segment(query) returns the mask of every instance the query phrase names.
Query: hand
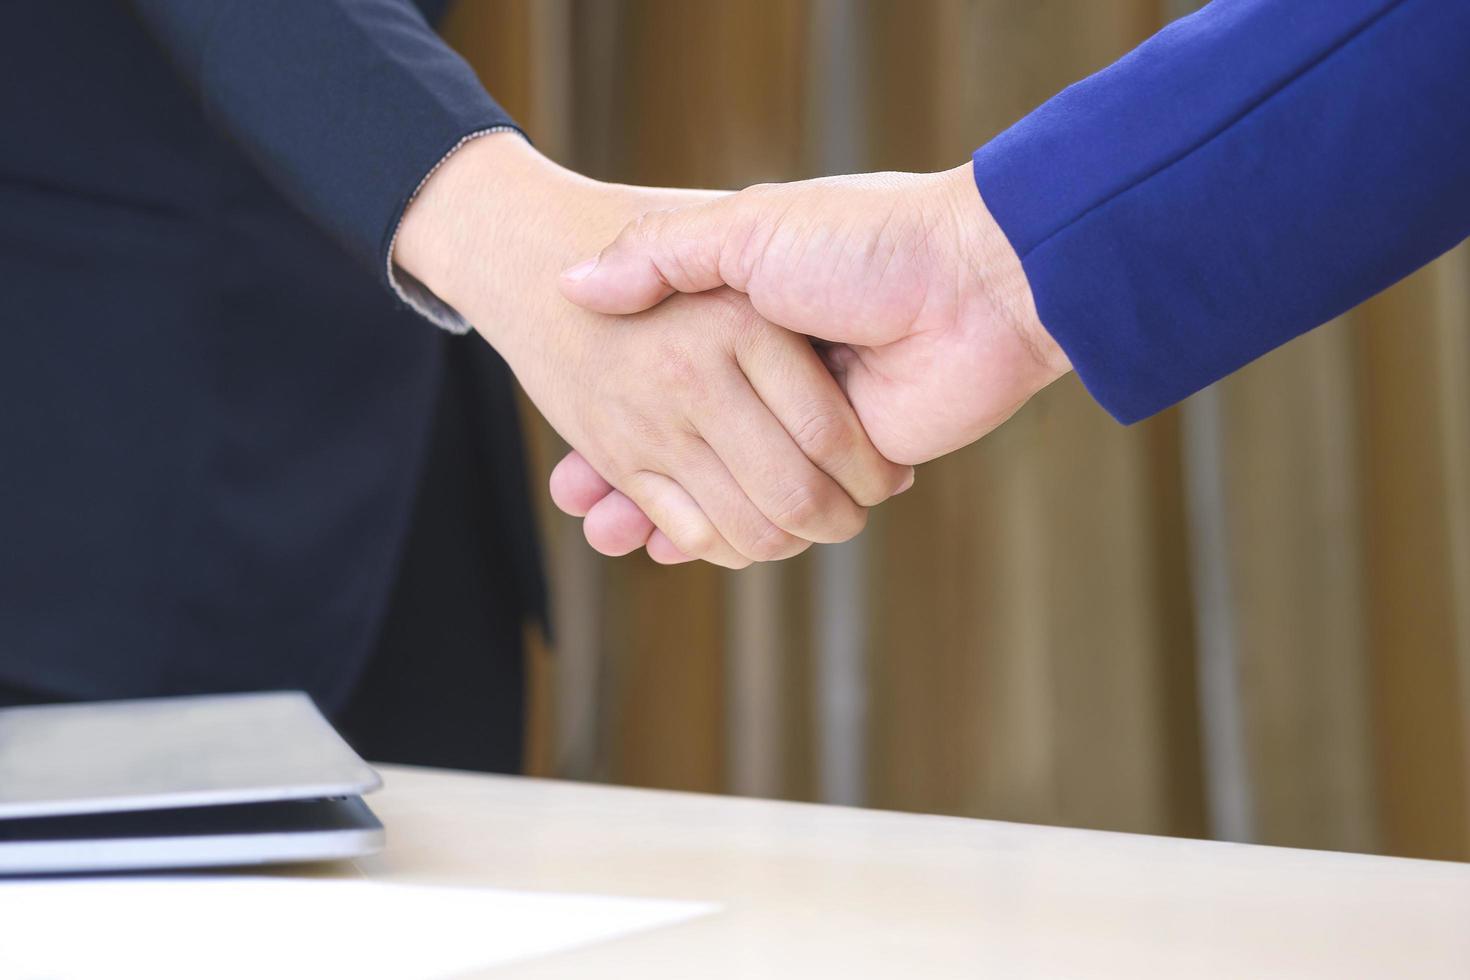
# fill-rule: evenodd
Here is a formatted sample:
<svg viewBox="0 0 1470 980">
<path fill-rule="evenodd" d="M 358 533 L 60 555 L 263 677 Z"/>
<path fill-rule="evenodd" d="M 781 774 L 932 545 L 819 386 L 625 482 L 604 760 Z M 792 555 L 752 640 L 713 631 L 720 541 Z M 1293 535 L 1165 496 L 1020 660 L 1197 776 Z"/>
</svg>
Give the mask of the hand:
<svg viewBox="0 0 1470 980">
<path fill-rule="evenodd" d="M 755 309 L 773 323 L 835 344 L 824 355 L 871 439 L 883 456 L 900 463 L 917 464 L 973 442 L 1000 424 L 1041 388 L 1070 370 L 1070 363 L 1039 321 L 1019 259 L 985 206 L 967 165 L 939 174 L 872 174 L 752 187 L 734 195 L 645 215 L 630 225 L 598 256 L 562 274 L 562 293 L 589 310 L 625 314 L 649 308 L 674 292 L 697 292 L 725 284 L 748 294 Z M 571 457 L 560 466 L 565 483 L 581 487 L 595 482 L 584 461 Z M 587 501 L 568 499 L 573 514 Z"/>
<path fill-rule="evenodd" d="M 436 173 L 404 216 L 395 250 L 395 262 L 461 313 L 502 354 L 533 401 L 562 436 L 622 494 L 602 501 L 587 514 L 588 538 L 606 547 L 606 530 L 625 539 L 636 524 L 655 558 L 699 557 L 730 567 L 796 554 L 813 541 L 841 541 L 861 530 L 866 507 L 888 497 L 910 474 L 875 451 L 836 384 L 806 339 L 766 323 L 732 290 L 682 299 L 626 321 L 576 308 L 556 293 L 556 273 L 578 254 L 585 254 L 638 214 L 711 195 L 655 191 L 593 182 L 555 166 L 513 134 L 485 136 L 462 148 Z"/>
</svg>

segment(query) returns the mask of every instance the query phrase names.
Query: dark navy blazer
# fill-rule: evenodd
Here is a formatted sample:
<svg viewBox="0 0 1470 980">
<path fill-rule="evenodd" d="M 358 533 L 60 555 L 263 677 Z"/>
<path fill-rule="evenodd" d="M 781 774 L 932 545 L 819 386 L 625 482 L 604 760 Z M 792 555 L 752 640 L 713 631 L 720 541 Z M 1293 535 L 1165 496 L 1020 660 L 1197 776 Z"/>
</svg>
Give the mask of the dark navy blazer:
<svg viewBox="0 0 1470 980">
<path fill-rule="evenodd" d="M 1021 257 L 1042 319 L 1099 402 L 1125 423 L 1157 412 L 1291 338 L 1338 315 L 1454 246 L 1470 233 L 1470 0 L 1219 0 L 1170 26 L 1108 69 L 1064 91 L 974 154 L 974 172 L 980 192 Z"/>
<path fill-rule="evenodd" d="M 76 698 L 290 685 L 335 703 L 374 643 L 410 511 L 448 336 L 397 303 L 384 285 L 388 241 L 402 208 L 424 175 L 465 134 L 509 121 L 420 15 L 441 5 L 380 0 L 18 0 L 5 5 L 0 33 L 0 682 Z"/>
</svg>

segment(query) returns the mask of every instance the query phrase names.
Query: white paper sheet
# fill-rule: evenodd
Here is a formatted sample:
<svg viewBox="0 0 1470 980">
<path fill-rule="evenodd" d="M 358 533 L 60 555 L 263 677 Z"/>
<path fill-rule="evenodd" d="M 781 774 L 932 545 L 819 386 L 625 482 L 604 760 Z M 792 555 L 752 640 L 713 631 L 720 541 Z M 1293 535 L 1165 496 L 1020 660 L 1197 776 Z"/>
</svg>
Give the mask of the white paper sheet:
<svg viewBox="0 0 1470 980">
<path fill-rule="evenodd" d="M 584 895 L 404 885 L 363 881 L 246 877 L 178 876 L 0 882 L 0 976 L 8 980 L 230 978 L 345 977 L 362 980 L 444 977 L 564 950 L 683 921 L 716 911 L 711 904 Z"/>
</svg>

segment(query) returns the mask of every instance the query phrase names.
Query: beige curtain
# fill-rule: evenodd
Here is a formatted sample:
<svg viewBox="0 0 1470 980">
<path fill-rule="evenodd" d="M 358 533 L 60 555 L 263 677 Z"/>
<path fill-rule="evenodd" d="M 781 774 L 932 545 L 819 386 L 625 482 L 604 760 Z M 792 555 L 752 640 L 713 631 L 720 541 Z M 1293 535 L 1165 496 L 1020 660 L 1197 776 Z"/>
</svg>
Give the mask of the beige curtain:
<svg viewBox="0 0 1470 980">
<path fill-rule="evenodd" d="M 739 574 L 592 557 L 572 521 L 545 514 L 558 611 L 558 650 L 536 654 L 532 769 L 579 778 L 812 799 L 833 796 L 832 758 L 859 766 L 854 793 L 876 806 L 1193 836 L 1223 833 L 1220 814 L 1239 802 L 1246 836 L 1263 842 L 1453 858 L 1470 857 L 1466 748 L 1470 738 L 1470 262 L 1463 248 L 1376 299 L 1238 373 L 1199 402 L 1127 429 L 1114 424 L 1072 379 L 1054 386 L 983 443 L 922 468 L 914 490 L 880 509 L 857 545 Z M 809 176 L 828 168 L 933 170 L 947 167 L 1061 87 L 1109 63 L 1156 30 L 1177 6 L 1142 0 L 464 0 L 452 13 L 448 34 L 549 154 L 596 177 L 712 187 Z M 857 666 L 861 706 L 834 728 L 828 661 L 835 652 Z M 534 422 L 538 480 L 555 460 L 556 438 Z M 1222 708 L 1212 700 L 1215 678 L 1227 675 L 1239 696 Z M 1221 742 L 1220 711 L 1238 722 L 1238 745 Z M 1222 777 L 1230 757 L 1234 751 L 1241 782 Z"/>
</svg>

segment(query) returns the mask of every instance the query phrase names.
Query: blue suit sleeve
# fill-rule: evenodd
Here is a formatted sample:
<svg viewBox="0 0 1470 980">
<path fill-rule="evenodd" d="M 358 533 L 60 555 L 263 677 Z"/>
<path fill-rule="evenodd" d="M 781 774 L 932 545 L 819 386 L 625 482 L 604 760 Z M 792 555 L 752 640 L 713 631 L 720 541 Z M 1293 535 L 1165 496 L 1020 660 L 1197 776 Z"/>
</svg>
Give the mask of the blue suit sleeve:
<svg viewBox="0 0 1470 980">
<path fill-rule="evenodd" d="M 1041 320 L 1069 356 L 1092 395 L 1121 422 L 1149 416 L 1360 302 L 1443 253 L 1470 234 L 1470 3 L 1465 0 L 1217 0 L 1201 11 L 1170 26 L 1117 63 L 1059 94 L 974 154 L 974 175 L 983 198 L 1022 259 Z"/>
<path fill-rule="evenodd" d="M 445 45 L 409 0 L 129 0 L 197 92 L 210 118 L 243 148 L 278 189 L 388 283 L 390 245 L 402 212 L 425 176 L 467 136 L 483 130 L 515 127 L 510 118 L 486 93 L 470 67 Z"/>
</svg>

